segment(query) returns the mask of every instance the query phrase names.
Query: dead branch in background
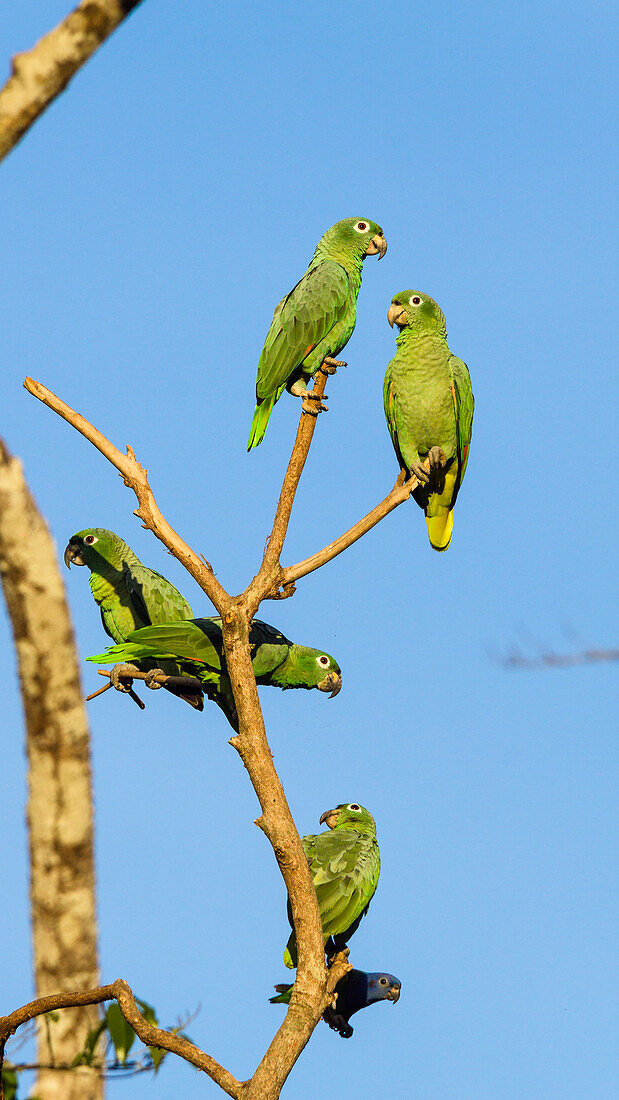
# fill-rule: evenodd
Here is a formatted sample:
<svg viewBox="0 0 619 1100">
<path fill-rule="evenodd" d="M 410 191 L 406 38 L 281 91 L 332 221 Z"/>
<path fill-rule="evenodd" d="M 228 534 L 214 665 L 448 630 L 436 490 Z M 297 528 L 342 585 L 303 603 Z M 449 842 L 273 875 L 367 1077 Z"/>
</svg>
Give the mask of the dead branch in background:
<svg viewBox="0 0 619 1100">
<path fill-rule="evenodd" d="M 0 161 L 4 158 L 21 139 L 36 120 L 67 86 L 74 75 L 133 9 L 137 7 L 142 0 L 83 0 L 64 20 L 37 42 L 31 50 L 13 56 L 11 77 L 0 91 Z"/>
<path fill-rule="evenodd" d="M 27 815 L 30 858 L 30 888 L 36 993 L 41 997 L 69 984 L 85 989 L 99 982 L 93 839 L 93 811 L 89 729 L 84 706 L 72 626 L 53 541 L 26 484 L 21 464 L 0 441 L 0 573 L 15 642 L 26 725 L 26 748 L 29 766 Z M 37 1061 L 71 1061 L 79 1044 L 76 1033 L 86 1034 L 97 1022 L 97 1014 L 87 1010 L 66 1014 L 37 1033 Z M 75 1074 L 42 1071 L 36 1079 L 35 1094 L 62 1100 L 77 1100 Z M 103 1084 L 89 1071 L 88 1096 L 103 1097 Z"/>
<path fill-rule="evenodd" d="M 570 654 L 558 654 L 551 651 L 545 652 L 537 656 L 530 656 L 516 649 L 499 661 L 504 668 L 513 669 L 517 668 L 531 670 L 546 668 L 563 668 L 592 663 L 619 661 L 619 649 L 603 649 L 593 648 Z"/>
</svg>

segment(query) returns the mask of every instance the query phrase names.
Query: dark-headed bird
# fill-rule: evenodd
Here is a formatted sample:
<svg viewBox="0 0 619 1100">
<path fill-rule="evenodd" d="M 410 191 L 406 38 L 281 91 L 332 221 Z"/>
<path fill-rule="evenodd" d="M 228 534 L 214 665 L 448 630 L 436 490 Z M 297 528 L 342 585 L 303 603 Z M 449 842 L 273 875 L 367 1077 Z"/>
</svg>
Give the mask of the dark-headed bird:
<svg viewBox="0 0 619 1100">
<path fill-rule="evenodd" d="M 353 1014 L 370 1005 L 385 1000 L 395 1003 L 399 998 L 401 990 L 401 982 L 394 975 L 386 973 L 367 973 L 361 970 L 351 969 L 338 983 L 335 989 L 337 996 L 335 1005 L 327 1007 L 323 1015 L 323 1020 L 343 1038 L 351 1038 L 354 1028 L 348 1023 Z M 278 992 L 277 996 L 270 998 L 270 1003 L 289 1003 L 293 986 L 282 984 L 275 987 Z"/>
</svg>

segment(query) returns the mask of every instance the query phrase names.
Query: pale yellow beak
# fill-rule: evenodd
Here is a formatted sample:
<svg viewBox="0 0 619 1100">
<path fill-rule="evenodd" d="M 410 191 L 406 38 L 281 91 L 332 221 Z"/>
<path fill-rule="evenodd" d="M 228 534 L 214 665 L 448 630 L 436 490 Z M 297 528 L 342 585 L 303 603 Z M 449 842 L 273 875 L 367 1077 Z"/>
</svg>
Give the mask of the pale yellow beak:
<svg viewBox="0 0 619 1100">
<path fill-rule="evenodd" d="M 405 311 L 401 305 L 392 303 L 389 308 L 387 317 L 389 325 L 393 327 L 394 323 L 400 328 L 406 327 L 408 323 Z"/>
<path fill-rule="evenodd" d="M 371 239 L 365 251 L 365 255 L 379 255 L 379 259 L 383 258 L 387 250 L 387 243 L 385 237 L 380 234 L 375 234 Z"/>
<path fill-rule="evenodd" d="M 334 829 L 339 818 L 340 811 L 336 809 L 330 809 L 332 810 L 325 811 L 320 818 L 319 824 L 326 824 L 329 829 Z"/>
<path fill-rule="evenodd" d="M 341 689 L 342 685 L 342 678 L 341 674 L 332 671 L 316 685 L 318 690 L 324 692 L 330 692 L 330 698 L 335 697 Z"/>
</svg>

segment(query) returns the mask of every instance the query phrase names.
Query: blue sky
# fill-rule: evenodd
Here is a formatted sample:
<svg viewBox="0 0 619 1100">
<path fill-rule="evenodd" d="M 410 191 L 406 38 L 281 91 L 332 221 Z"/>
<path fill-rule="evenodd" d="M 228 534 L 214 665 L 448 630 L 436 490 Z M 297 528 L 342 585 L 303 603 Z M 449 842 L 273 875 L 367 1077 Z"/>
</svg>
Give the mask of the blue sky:
<svg viewBox="0 0 619 1100">
<path fill-rule="evenodd" d="M 257 569 L 297 422 L 298 406 L 286 394 L 275 409 L 264 445 L 246 455 L 256 364 L 275 304 L 301 276 L 323 230 L 343 216 L 366 216 L 382 224 L 390 246 L 383 263 L 366 262 L 356 330 L 345 352 L 349 367 L 329 383 L 330 411 L 320 419 L 282 560 L 306 557 L 356 521 L 390 489 L 397 470 L 382 411 L 382 379 L 395 342 L 385 318 L 392 295 L 409 286 L 432 294 L 445 311 L 451 347 L 470 367 L 477 406 L 471 455 L 448 553 L 432 553 L 417 506 L 405 504 L 345 555 L 300 583 L 294 600 L 262 606 L 261 616 L 295 640 L 336 654 L 345 686 L 335 701 L 313 693 L 261 691 L 272 749 L 301 833 L 314 832 L 321 813 L 338 801 L 360 800 L 377 818 L 384 869 L 375 899 L 351 946 L 355 966 L 393 971 L 403 982 L 401 1001 L 367 1010 L 346 1043 L 321 1024 L 283 1092 L 295 1100 L 389 1094 L 432 1100 L 608 1100 L 617 1086 L 612 1025 L 616 736 L 616 673 L 612 665 L 535 673 L 506 672 L 492 656 L 525 636 L 557 649 L 616 644 L 616 590 L 611 555 L 618 527 L 611 454 L 615 416 L 616 279 L 611 237 L 616 150 L 609 137 L 616 13 L 610 3 L 337 4 L 175 5 L 146 0 L 2 165 L 3 245 L 3 437 L 22 461 L 61 552 L 72 532 L 95 524 L 119 531 L 147 564 L 166 573 L 203 615 L 211 605 L 132 515 L 133 499 L 99 453 L 20 388 L 26 373 L 46 383 L 121 446 L 131 441 L 169 521 L 210 560 L 227 588 L 240 591 Z M 103 980 L 122 976 L 169 1021 L 202 1005 L 190 1035 L 239 1077 L 248 1076 L 271 1038 L 280 1010 L 266 1003 L 273 984 L 286 976 L 280 957 L 288 934 L 283 887 L 270 848 L 252 824 L 258 805 L 215 706 L 198 715 L 171 698 L 148 694 L 146 712 L 111 692 L 90 705 L 96 796 L 98 882 Z M 8 624 L 2 614 L 4 764 L 0 772 L 4 869 L 0 901 L 2 1012 L 31 998 L 23 736 Z M 3 15 L 1 56 L 27 48 L 66 13 L 65 4 L 27 0 Z M 109 1094 L 156 1100 L 216 1093 L 186 1065 L 169 1061 L 157 1079 L 111 1084 Z M 65 576 L 82 655 L 99 652 L 105 640 L 83 570 Z M 93 668 L 84 665 L 85 692 L 100 685 Z"/>
</svg>

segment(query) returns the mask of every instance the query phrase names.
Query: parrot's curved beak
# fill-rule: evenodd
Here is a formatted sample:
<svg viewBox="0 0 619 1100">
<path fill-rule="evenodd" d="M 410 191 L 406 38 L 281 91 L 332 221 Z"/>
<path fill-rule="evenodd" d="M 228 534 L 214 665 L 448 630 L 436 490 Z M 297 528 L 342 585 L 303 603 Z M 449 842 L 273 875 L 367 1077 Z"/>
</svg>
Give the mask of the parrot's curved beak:
<svg viewBox="0 0 619 1100">
<path fill-rule="evenodd" d="M 316 685 L 318 690 L 330 693 L 330 698 L 334 697 L 340 692 L 342 685 L 342 678 L 341 673 L 332 671 Z"/>
<path fill-rule="evenodd" d="M 375 234 L 371 239 L 365 251 L 365 255 L 379 255 L 379 259 L 383 258 L 387 250 L 387 242 L 385 238 L 382 234 Z"/>
<path fill-rule="evenodd" d="M 72 563 L 78 566 L 85 566 L 86 563 L 81 556 L 81 549 L 79 544 L 70 541 L 65 549 L 63 557 L 65 565 L 70 569 Z"/>
<path fill-rule="evenodd" d="M 402 987 L 398 986 L 392 985 L 389 990 L 386 998 L 394 1003 L 398 1001 Z"/>
<path fill-rule="evenodd" d="M 320 818 L 319 823 L 327 825 L 329 829 L 334 829 L 339 817 L 340 810 L 336 809 L 331 809 L 324 812 Z"/>
<path fill-rule="evenodd" d="M 406 315 L 405 311 L 401 305 L 394 303 L 392 303 L 389 308 L 387 317 L 389 325 L 393 328 L 394 322 L 400 328 L 406 327 L 407 323 Z"/>
</svg>

